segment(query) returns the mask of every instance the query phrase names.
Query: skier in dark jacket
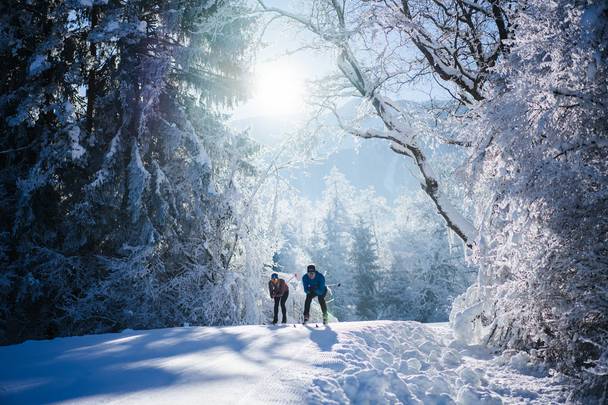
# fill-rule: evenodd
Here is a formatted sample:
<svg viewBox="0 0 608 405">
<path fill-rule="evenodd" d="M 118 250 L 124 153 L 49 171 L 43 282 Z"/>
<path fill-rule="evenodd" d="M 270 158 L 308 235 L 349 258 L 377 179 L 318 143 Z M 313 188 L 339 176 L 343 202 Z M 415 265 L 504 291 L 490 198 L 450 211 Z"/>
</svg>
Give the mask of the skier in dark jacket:
<svg viewBox="0 0 608 405">
<path fill-rule="evenodd" d="M 324 275 L 316 271 L 316 266 L 312 264 L 307 266 L 307 273 L 302 278 L 304 289 L 306 296 L 304 310 L 304 323 L 306 323 L 309 319 L 310 306 L 312 301 L 315 296 L 317 297 L 323 313 L 323 323 L 326 324 L 328 319 L 327 304 L 326 306 L 325 298 L 327 291 Z"/>
<path fill-rule="evenodd" d="M 286 301 L 289 295 L 289 288 L 287 284 L 284 279 L 279 278 L 278 273 L 273 273 L 269 282 L 269 290 L 270 296 L 274 301 L 274 311 L 273 324 L 276 324 L 278 321 L 278 308 L 280 302 L 282 314 L 282 323 L 286 323 L 287 321 Z"/>
</svg>

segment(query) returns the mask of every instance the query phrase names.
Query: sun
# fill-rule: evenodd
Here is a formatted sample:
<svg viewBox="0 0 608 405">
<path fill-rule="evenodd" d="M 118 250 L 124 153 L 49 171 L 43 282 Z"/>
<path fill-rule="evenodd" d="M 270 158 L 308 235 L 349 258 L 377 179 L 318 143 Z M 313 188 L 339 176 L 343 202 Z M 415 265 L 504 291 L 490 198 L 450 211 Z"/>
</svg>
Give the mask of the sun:
<svg viewBox="0 0 608 405">
<path fill-rule="evenodd" d="M 305 98 L 304 81 L 301 73 L 296 66 L 285 61 L 276 61 L 258 65 L 255 71 L 255 82 L 253 98 L 252 102 L 261 115 L 290 115 L 300 113 L 305 109 Z"/>
</svg>

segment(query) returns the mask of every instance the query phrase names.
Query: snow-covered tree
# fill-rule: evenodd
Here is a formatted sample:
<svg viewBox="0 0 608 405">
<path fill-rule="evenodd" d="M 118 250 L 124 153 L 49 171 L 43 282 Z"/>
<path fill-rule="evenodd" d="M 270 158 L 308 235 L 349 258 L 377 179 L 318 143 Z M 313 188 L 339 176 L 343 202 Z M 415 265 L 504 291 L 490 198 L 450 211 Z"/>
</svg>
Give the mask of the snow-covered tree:
<svg viewBox="0 0 608 405">
<path fill-rule="evenodd" d="M 352 232 L 353 241 L 350 252 L 350 262 L 352 267 L 353 277 L 353 295 L 355 303 L 355 309 L 358 319 L 365 320 L 369 320 L 378 319 L 379 299 L 378 295 L 379 287 L 379 273 L 380 267 L 376 244 L 371 229 L 360 216 L 357 222 L 354 226 Z"/>
<path fill-rule="evenodd" d="M 608 376 L 608 270 L 606 237 L 608 230 L 608 154 L 606 110 L 608 103 L 608 45 L 608 5 L 602 1 L 593 2 L 531 0 L 522 5 L 513 24 L 515 31 L 510 53 L 497 67 L 486 92 L 486 101 L 472 110 L 466 136 L 473 140 L 474 149 L 468 164 L 468 173 L 475 196 L 478 228 L 483 230 L 484 241 L 475 252 L 481 267 L 478 282 L 456 303 L 452 318 L 457 331 L 464 337 L 502 347 L 530 350 L 581 381 L 578 388 L 605 401 Z"/>
<path fill-rule="evenodd" d="M 352 270 L 348 256 L 349 249 L 352 242 L 351 237 L 352 219 L 351 214 L 352 210 L 350 206 L 354 197 L 354 190 L 343 174 L 333 167 L 326 179 L 321 206 L 322 217 L 318 219 L 321 228 L 317 231 L 319 245 L 317 245 L 318 250 L 311 253 L 311 257 L 316 258 L 317 269 L 325 274 L 328 285 L 340 282 L 341 286 L 334 300 L 330 305 L 331 312 L 340 320 L 347 320 L 353 317 L 353 302 L 352 291 L 353 283 Z"/>
<path fill-rule="evenodd" d="M 284 212 L 279 221 L 286 221 L 281 231 L 284 242 L 281 252 L 297 252 L 301 265 L 295 266 L 303 271 L 307 263 L 314 262 L 320 271 L 327 272 L 329 284 L 341 283 L 341 287 L 333 288 L 331 311 L 341 320 L 380 319 L 413 319 L 423 321 L 446 321 L 452 300 L 467 289 L 474 279 L 475 269 L 464 262 L 464 247 L 452 239 L 440 220 L 424 201 L 424 195 L 421 191 L 411 196 L 404 195 L 389 205 L 371 189 L 355 189 L 348 182 L 345 175 L 334 169 L 327 178 L 326 186 L 322 193 L 324 200 L 316 203 L 299 204 L 291 194 L 286 198 L 299 209 Z M 443 152 L 438 156 L 450 170 L 450 156 Z M 292 229 L 300 230 L 296 236 Z M 335 266 L 339 274 L 332 270 Z"/>
<path fill-rule="evenodd" d="M 130 327 L 165 326 L 185 322 L 209 324 L 255 321 L 255 301 L 242 293 L 252 280 L 233 265 L 227 253 L 234 244 L 234 229 L 239 209 L 239 193 L 248 188 L 255 171 L 247 162 L 255 151 L 245 136 L 233 134 L 224 126 L 221 110 L 245 96 L 241 78 L 246 68 L 251 21 L 242 2 L 206 1 L 133 1 L 127 2 L 42 0 L 33 2 L 2 2 L 0 19 L 2 66 L 7 75 L 0 92 L 2 166 L 0 172 L 2 203 L 1 238 L 3 269 L 0 285 L 3 319 L 0 336 L 3 341 L 100 331 Z"/>
<path fill-rule="evenodd" d="M 328 78 L 316 95 L 321 110 L 333 112 L 341 130 L 365 139 L 374 138 L 387 140 L 392 150 L 412 160 L 414 169 L 421 179 L 421 186 L 449 228 L 469 246 L 475 245 L 478 231 L 446 193 L 445 186 L 439 179 L 430 165 L 426 145 L 434 139 L 457 145 L 469 145 L 468 140 L 443 138 L 426 126 L 391 96 L 399 91 L 404 85 L 424 76 L 433 75 L 449 90 L 456 90 L 454 97 L 463 103 L 469 104 L 482 99 L 481 90 L 491 69 L 505 49 L 510 30 L 509 17 L 510 1 L 411 1 L 309 0 L 296 7 L 270 7 L 262 0 L 258 0 L 261 9 L 271 15 L 285 18 L 314 35 L 315 39 L 309 46 L 330 50 L 336 54 L 339 73 Z M 377 118 L 381 123 L 382 129 L 368 126 L 369 118 L 363 122 L 347 122 L 338 111 L 336 105 L 356 95 L 362 99 L 362 111 Z"/>
<path fill-rule="evenodd" d="M 293 273 L 302 273 L 303 269 L 305 265 L 302 263 L 301 252 L 302 247 L 300 235 L 297 235 L 294 229 L 295 227 L 293 223 L 284 223 L 280 233 L 282 240 L 281 247 L 274 255 L 273 260 L 278 271 Z"/>
</svg>

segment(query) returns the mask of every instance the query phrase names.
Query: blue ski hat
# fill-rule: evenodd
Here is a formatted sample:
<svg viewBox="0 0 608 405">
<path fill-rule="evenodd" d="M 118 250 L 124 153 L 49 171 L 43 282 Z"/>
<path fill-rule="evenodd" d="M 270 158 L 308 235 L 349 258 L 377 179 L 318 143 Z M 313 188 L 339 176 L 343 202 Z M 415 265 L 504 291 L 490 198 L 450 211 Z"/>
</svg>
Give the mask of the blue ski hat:
<svg viewBox="0 0 608 405">
<path fill-rule="evenodd" d="M 278 279 L 278 275 L 277 273 L 273 273 L 271 276 L 271 279 Z"/>
</svg>

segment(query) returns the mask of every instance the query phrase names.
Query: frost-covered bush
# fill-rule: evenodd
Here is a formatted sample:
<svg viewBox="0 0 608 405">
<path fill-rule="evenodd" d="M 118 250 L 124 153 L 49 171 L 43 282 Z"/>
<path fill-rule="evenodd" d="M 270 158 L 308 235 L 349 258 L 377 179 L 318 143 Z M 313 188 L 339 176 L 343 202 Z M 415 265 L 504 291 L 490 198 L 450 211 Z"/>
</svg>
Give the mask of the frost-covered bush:
<svg viewBox="0 0 608 405">
<path fill-rule="evenodd" d="M 474 140 L 475 150 L 467 166 L 477 207 L 477 226 L 482 235 L 475 252 L 480 268 L 479 281 L 454 303 L 452 321 L 459 336 L 503 347 L 532 349 L 561 370 L 581 378 L 586 393 L 607 397 L 608 380 L 608 122 L 605 117 L 608 110 L 608 5 L 604 2 L 555 1 L 533 0 L 521 5 L 513 23 L 514 38 L 509 45 L 510 51 L 498 66 L 490 80 L 485 101 L 472 111 L 468 136 Z"/>
</svg>

